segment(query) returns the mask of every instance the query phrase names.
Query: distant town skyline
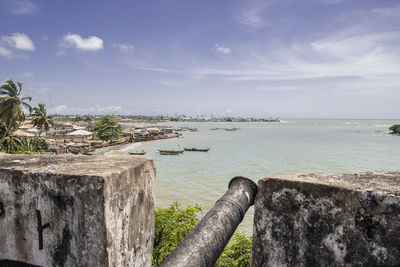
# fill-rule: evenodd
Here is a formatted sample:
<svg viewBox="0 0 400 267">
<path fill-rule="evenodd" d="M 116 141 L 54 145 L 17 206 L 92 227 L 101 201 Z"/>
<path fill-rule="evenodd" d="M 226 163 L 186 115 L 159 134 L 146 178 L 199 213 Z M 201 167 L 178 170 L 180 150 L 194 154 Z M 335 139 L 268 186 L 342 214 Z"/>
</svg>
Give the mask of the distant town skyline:
<svg viewBox="0 0 400 267">
<path fill-rule="evenodd" d="M 165 115 L 184 114 L 190 116 L 206 115 L 242 117 L 321 118 L 400 119 L 400 6 L 400 2 L 395 0 L 250 0 L 246 1 L 232 0 L 206 1 L 181 0 L 137 1 L 126 0 L 110 1 L 103 0 L 71 1 L 21 0 L 0 0 L 0 83 L 10 78 L 23 83 L 23 94 L 30 94 L 33 98 L 32 103 L 44 102 L 51 113 L 66 114 L 102 114 Z"/>
</svg>

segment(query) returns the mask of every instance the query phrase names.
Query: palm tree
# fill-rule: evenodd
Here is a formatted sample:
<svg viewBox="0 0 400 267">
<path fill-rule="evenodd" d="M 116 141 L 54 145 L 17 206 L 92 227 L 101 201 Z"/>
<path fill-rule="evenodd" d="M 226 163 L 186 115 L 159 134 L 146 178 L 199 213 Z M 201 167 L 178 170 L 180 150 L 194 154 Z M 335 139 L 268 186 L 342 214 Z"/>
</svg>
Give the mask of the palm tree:
<svg viewBox="0 0 400 267">
<path fill-rule="evenodd" d="M 39 131 L 39 137 L 43 131 L 48 131 L 50 127 L 54 125 L 52 121 L 53 116 L 49 115 L 47 115 L 47 111 L 45 105 L 39 102 L 38 107 L 33 107 L 32 118 L 33 116 L 32 122 L 34 127 L 36 127 Z"/>
<path fill-rule="evenodd" d="M 25 116 L 23 108 L 24 107 L 28 108 L 30 112 L 32 108 L 26 101 L 31 101 L 31 96 L 27 95 L 20 97 L 20 95 L 22 88 L 22 82 L 17 82 L 18 88 L 13 81 L 10 79 L 0 86 L 0 120 L 4 121 L 6 128 L 0 140 L 0 149 L 8 134 L 18 128 L 19 124 L 25 120 Z"/>
<path fill-rule="evenodd" d="M 22 139 L 16 136 L 12 135 L 9 135 L 5 137 L 3 146 L 4 145 L 6 153 L 13 153 L 19 150 L 21 147 L 23 143 Z"/>
</svg>

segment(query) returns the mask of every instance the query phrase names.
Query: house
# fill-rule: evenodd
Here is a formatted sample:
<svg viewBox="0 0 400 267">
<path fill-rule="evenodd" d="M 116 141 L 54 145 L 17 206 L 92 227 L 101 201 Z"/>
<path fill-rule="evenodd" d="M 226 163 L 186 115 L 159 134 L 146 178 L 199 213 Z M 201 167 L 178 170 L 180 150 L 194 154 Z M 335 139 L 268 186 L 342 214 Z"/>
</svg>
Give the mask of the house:
<svg viewBox="0 0 400 267">
<path fill-rule="evenodd" d="M 34 137 L 36 136 L 32 133 L 27 132 L 20 129 L 17 130 L 12 134 L 19 137 Z"/>
<path fill-rule="evenodd" d="M 58 135 L 49 135 L 48 134 L 47 139 L 53 140 L 56 142 L 60 143 L 60 142 L 64 143 L 69 142 L 81 142 L 83 141 L 92 139 L 94 135 L 93 133 L 88 131 L 82 130 L 77 130 L 70 132 L 70 133 Z"/>
</svg>

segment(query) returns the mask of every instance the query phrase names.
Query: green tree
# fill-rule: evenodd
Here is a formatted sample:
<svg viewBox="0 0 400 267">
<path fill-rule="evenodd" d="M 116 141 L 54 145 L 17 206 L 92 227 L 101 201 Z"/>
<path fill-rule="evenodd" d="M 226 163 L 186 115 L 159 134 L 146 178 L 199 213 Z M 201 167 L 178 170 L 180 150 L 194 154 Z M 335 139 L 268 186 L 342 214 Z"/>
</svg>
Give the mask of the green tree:
<svg viewBox="0 0 400 267">
<path fill-rule="evenodd" d="M 106 141 L 110 141 L 119 138 L 122 133 L 122 128 L 117 119 L 114 115 L 104 115 L 100 120 L 96 122 L 93 128 L 93 130 L 97 132 L 97 136 L 102 140 Z"/>
<path fill-rule="evenodd" d="M 1 137 L 0 142 L 0 148 L 3 144 L 5 139 L 10 133 L 14 131 L 18 128 L 19 124 L 25 120 L 25 115 L 23 110 L 23 106 L 27 108 L 31 111 L 31 107 L 26 101 L 31 101 L 31 96 L 27 95 L 20 97 L 20 95 L 22 88 L 22 82 L 17 82 L 18 88 L 13 81 L 9 79 L 5 83 L 0 86 L 0 118 L 5 124 L 5 130 Z"/>
<path fill-rule="evenodd" d="M 2 120 L 0 120 L 0 136 L 3 136 L 6 131 L 6 127 L 7 129 L 5 122 Z"/>
<path fill-rule="evenodd" d="M 76 115 L 74 119 L 72 120 L 76 122 L 84 120 L 83 119 L 83 117 L 79 116 L 81 115 Z"/>
<path fill-rule="evenodd" d="M 13 135 L 7 135 L 4 139 L 3 144 L 3 148 L 6 153 L 15 153 L 20 150 L 21 144 L 22 146 L 22 142 L 21 138 L 18 137 Z"/>
<path fill-rule="evenodd" d="M 175 202 L 168 208 L 157 208 L 155 212 L 155 235 L 153 249 L 153 255 L 152 262 L 153 266 L 158 266 L 177 246 L 184 238 L 195 226 L 198 222 L 197 214 L 203 209 L 197 204 L 194 206 L 189 206 L 185 209 L 181 208 L 179 204 Z"/>
<path fill-rule="evenodd" d="M 388 129 L 393 133 L 400 134 L 400 124 L 396 124 L 392 126 Z"/>
<path fill-rule="evenodd" d="M 48 131 L 50 127 L 54 125 L 53 121 L 52 120 L 53 116 L 49 115 L 47 115 L 47 111 L 45 105 L 39 102 L 38 107 L 33 107 L 32 118 L 33 116 L 32 121 L 34 127 L 36 127 L 39 131 L 39 137 L 44 131 Z"/>
<path fill-rule="evenodd" d="M 242 231 L 238 230 L 233 236 L 231 240 L 226 247 L 220 256 L 215 266 L 218 267 L 246 267 L 250 266 L 251 253 L 252 245 L 252 240 L 251 236 L 246 236 Z"/>
<path fill-rule="evenodd" d="M 175 202 L 168 208 L 157 208 L 155 212 L 155 235 L 153 249 L 152 265 L 157 266 L 162 263 L 165 259 L 177 246 L 184 238 L 188 234 L 191 232 L 198 222 L 198 213 L 202 211 L 202 209 L 197 203 L 194 207 L 189 205 L 186 209 L 181 208 L 179 204 Z M 236 231 L 231 240 L 220 256 L 215 266 L 220 267 L 243 267 L 250 266 L 252 240 L 250 236 L 246 236 L 242 231 Z"/>
</svg>

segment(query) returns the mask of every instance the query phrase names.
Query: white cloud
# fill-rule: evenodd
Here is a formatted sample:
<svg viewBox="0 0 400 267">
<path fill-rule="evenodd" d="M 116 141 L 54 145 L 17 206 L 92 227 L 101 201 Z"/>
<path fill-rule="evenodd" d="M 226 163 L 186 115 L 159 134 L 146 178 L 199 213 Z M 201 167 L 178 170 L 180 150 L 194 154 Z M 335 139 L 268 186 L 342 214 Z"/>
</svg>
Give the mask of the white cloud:
<svg viewBox="0 0 400 267">
<path fill-rule="evenodd" d="M 142 70 L 151 71 L 160 72 L 167 73 L 171 72 L 170 70 L 163 68 L 155 67 L 139 66 L 133 66 L 134 68 Z"/>
<path fill-rule="evenodd" d="M 215 44 L 215 49 L 219 52 L 225 55 L 230 54 L 231 54 L 231 49 L 228 47 L 224 47 L 220 46 L 217 44 Z"/>
<path fill-rule="evenodd" d="M 375 8 L 369 11 L 368 13 L 373 14 L 371 15 L 377 14 L 375 15 L 383 16 L 386 20 L 388 16 L 398 18 L 398 14 L 400 13 L 400 5 L 394 7 L 376 8 Z"/>
<path fill-rule="evenodd" d="M 360 57 L 378 53 L 379 54 L 385 53 L 384 50 L 390 48 L 390 46 L 393 46 L 391 50 L 395 49 L 398 46 L 395 44 L 400 42 L 400 32 L 397 31 L 393 32 L 376 32 L 365 34 L 360 34 L 352 36 L 335 36 L 320 40 L 310 43 L 311 47 L 320 53 L 325 54 L 329 54 L 345 59 L 359 58 Z"/>
<path fill-rule="evenodd" d="M 36 13 L 39 9 L 38 7 L 29 0 L 13 0 L 13 6 L 11 11 L 13 15 L 19 15 L 32 14 Z"/>
<path fill-rule="evenodd" d="M 161 81 L 161 85 L 162 84 L 167 87 L 180 87 L 185 85 L 185 83 L 178 81 L 173 81 L 167 80 L 169 81 L 165 80 L 167 81 Z"/>
<path fill-rule="evenodd" d="M 62 41 L 60 45 L 63 47 L 73 47 L 80 50 L 90 51 L 94 51 L 103 49 L 103 40 L 100 38 L 96 36 L 91 36 L 87 38 L 82 38 L 80 35 L 76 34 L 66 33 L 63 37 Z"/>
<path fill-rule="evenodd" d="M 7 58 L 11 57 L 12 53 L 12 52 L 5 48 L 0 46 L 0 56 L 2 56 Z"/>
<path fill-rule="evenodd" d="M 133 54 L 134 52 L 134 47 L 132 45 L 126 44 L 112 44 L 112 47 L 123 53 Z"/>
<path fill-rule="evenodd" d="M 340 3 L 348 0 L 318 0 L 317 3 L 320 3 L 328 5 Z"/>
<path fill-rule="evenodd" d="M 57 57 L 62 56 L 66 55 L 66 53 L 63 49 L 61 49 L 57 51 L 56 56 L 59 56 Z"/>
<path fill-rule="evenodd" d="M 297 86 L 278 86 L 271 85 L 269 86 L 262 86 L 257 88 L 258 90 L 265 91 L 295 91 L 301 89 Z"/>
<path fill-rule="evenodd" d="M 123 111 L 122 106 L 116 106 L 112 105 L 108 106 L 100 106 L 78 107 L 72 107 L 65 105 L 59 105 L 55 107 L 50 109 L 50 113 L 57 114 L 98 114 L 98 115 L 114 113 L 117 114 L 122 114 Z"/>
<path fill-rule="evenodd" d="M 237 21 L 241 24 L 252 27 L 259 28 L 266 26 L 267 24 L 262 15 L 263 10 L 273 5 L 274 4 L 274 0 L 270 0 L 266 1 L 253 1 L 253 3 L 248 7 L 244 8 L 241 12 L 237 17 Z M 247 4 L 249 2 L 242 2 Z"/>
<path fill-rule="evenodd" d="M 32 90 L 36 92 L 41 94 L 45 94 L 51 92 L 52 90 L 51 88 L 47 87 L 41 87 L 37 88 L 32 88 Z"/>
<path fill-rule="evenodd" d="M 32 73 L 30 72 L 25 72 L 23 73 L 22 73 L 19 75 L 17 76 L 24 78 L 28 78 L 36 76 Z"/>
<path fill-rule="evenodd" d="M 182 68 L 180 72 L 185 73 L 190 77 L 195 77 L 203 79 L 224 79 L 246 87 L 266 91 L 270 90 L 277 91 L 320 91 L 362 95 L 377 95 L 390 92 L 395 92 L 400 87 L 400 48 L 396 45 L 400 43 L 400 32 L 370 31 L 368 34 L 363 31 L 329 32 L 323 38 L 299 41 L 285 45 L 281 44 L 269 50 L 262 49 L 258 50 L 253 50 L 239 61 L 235 57 L 228 61 L 224 61 L 222 65 L 211 68 L 203 67 Z"/>
<path fill-rule="evenodd" d="M 3 36 L 1 37 L 1 41 L 2 41 L 8 44 L 8 45 L 17 49 L 29 51 L 33 51 L 36 49 L 33 42 L 26 34 L 22 33 L 13 33 L 12 35 L 8 36 Z"/>
</svg>

